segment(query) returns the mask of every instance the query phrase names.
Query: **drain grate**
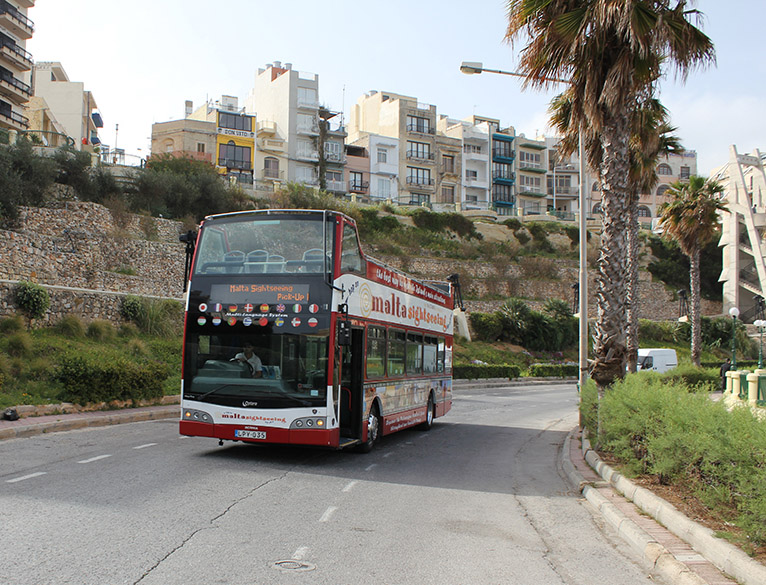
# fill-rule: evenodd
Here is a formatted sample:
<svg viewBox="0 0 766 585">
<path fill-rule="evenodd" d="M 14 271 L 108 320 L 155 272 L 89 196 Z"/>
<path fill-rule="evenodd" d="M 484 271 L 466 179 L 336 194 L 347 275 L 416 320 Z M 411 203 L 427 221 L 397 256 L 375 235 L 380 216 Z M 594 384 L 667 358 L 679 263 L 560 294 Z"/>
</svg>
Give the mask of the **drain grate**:
<svg viewBox="0 0 766 585">
<path fill-rule="evenodd" d="M 295 571 L 311 571 L 317 568 L 312 564 L 297 560 L 288 559 L 278 561 L 273 564 L 274 568 L 281 570 L 294 572 Z"/>
</svg>

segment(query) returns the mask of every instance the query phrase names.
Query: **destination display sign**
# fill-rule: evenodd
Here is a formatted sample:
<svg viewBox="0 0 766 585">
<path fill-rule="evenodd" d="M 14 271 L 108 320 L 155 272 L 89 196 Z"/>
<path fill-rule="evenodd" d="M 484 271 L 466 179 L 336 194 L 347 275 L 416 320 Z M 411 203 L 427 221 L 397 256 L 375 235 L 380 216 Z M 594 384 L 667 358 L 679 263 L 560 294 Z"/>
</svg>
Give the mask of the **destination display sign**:
<svg viewBox="0 0 766 585">
<path fill-rule="evenodd" d="M 232 284 L 215 284 L 211 286 L 210 299 L 225 299 L 227 303 L 244 304 L 248 302 L 257 303 L 307 303 L 310 299 L 310 284 L 288 284 L 284 283 L 274 284 L 230 283 Z"/>
</svg>

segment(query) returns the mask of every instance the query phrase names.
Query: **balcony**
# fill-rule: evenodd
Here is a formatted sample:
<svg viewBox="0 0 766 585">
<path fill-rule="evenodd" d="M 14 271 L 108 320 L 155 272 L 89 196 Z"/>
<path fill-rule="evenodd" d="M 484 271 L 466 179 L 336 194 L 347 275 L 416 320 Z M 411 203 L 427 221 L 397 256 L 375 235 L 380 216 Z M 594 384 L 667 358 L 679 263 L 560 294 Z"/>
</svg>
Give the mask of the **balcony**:
<svg viewBox="0 0 766 585">
<path fill-rule="evenodd" d="M 327 162 L 339 164 L 346 164 L 346 157 L 339 153 L 335 152 L 329 152 L 325 151 L 325 161 Z"/>
<path fill-rule="evenodd" d="M 274 152 L 281 153 L 285 151 L 285 142 L 281 139 L 276 139 L 262 138 L 259 142 L 259 149 L 263 151 L 270 152 Z"/>
<path fill-rule="evenodd" d="M 8 71 L 0 71 L 0 93 L 7 99 L 19 105 L 27 102 L 31 96 L 31 88 L 28 84 L 24 83 L 17 79 Z"/>
<path fill-rule="evenodd" d="M 515 184 L 515 174 L 511 172 L 493 172 L 492 175 L 494 183 L 502 185 L 509 185 L 511 186 Z"/>
<path fill-rule="evenodd" d="M 229 169 L 252 170 L 252 162 L 248 161 L 232 159 L 222 158 L 218 158 L 218 166 L 223 167 Z"/>
<path fill-rule="evenodd" d="M 261 170 L 261 178 L 264 180 L 284 180 L 284 171 L 280 171 L 279 169 L 265 168 Z"/>
<path fill-rule="evenodd" d="M 314 109 L 319 109 L 319 104 L 318 100 L 309 98 L 303 98 L 299 97 L 297 100 L 297 106 L 301 108 Z"/>
<path fill-rule="evenodd" d="M 317 150 L 309 150 L 299 149 L 296 153 L 295 158 L 302 161 L 306 161 L 319 162 L 319 157 Z"/>
<path fill-rule="evenodd" d="M 337 181 L 327 180 L 326 183 L 326 190 L 330 192 L 341 193 L 346 193 L 346 185 L 344 181 Z"/>
<path fill-rule="evenodd" d="M 318 124 L 312 124 L 310 125 L 301 125 L 297 126 L 296 131 L 298 134 L 315 135 L 319 135 L 319 128 Z"/>
<path fill-rule="evenodd" d="M 520 171 L 530 172 L 538 174 L 545 174 L 546 170 L 542 167 L 541 163 L 538 163 L 526 161 L 521 161 L 517 164 Z"/>
<path fill-rule="evenodd" d="M 26 40 L 32 38 L 34 31 L 34 23 L 20 12 L 13 7 L 7 0 L 0 2 L 0 27 L 3 27 L 19 38 Z"/>
<path fill-rule="evenodd" d="M 417 124 L 408 124 L 406 127 L 406 131 L 412 133 L 418 134 L 435 135 L 435 129 L 425 125 Z"/>
<path fill-rule="evenodd" d="M 557 186 L 555 190 L 555 196 L 575 196 L 579 195 L 579 190 L 577 187 L 565 186 Z M 552 186 L 549 186 L 547 189 L 548 194 L 552 196 L 554 195 L 554 190 Z"/>
<path fill-rule="evenodd" d="M 493 148 L 492 153 L 493 161 L 511 163 L 515 160 L 516 156 L 515 151 L 511 150 L 499 148 Z"/>
<path fill-rule="evenodd" d="M 0 40 L 0 57 L 1 61 L 19 72 L 31 70 L 33 63 L 32 55 L 12 41 L 8 40 Z"/>
<path fill-rule="evenodd" d="M 276 122 L 270 121 L 257 121 L 257 134 L 259 135 L 263 134 L 270 135 L 275 135 L 277 130 L 277 126 Z"/>
<path fill-rule="evenodd" d="M 27 130 L 29 123 L 29 119 L 12 110 L 11 105 L 5 102 L 0 101 L 0 122 L 2 122 L 12 129 L 17 130 Z"/>
<path fill-rule="evenodd" d="M 34 6 L 35 4 L 35 0 L 15 0 L 16 4 L 22 7 L 26 8 L 30 8 Z"/>
<path fill-rule="evenodd" d="M 406 177 L 406 182 L 408 185 L 425 186 L 433 186 L 435 182 L 434 179 L 427 177 L 411 176 Z"/>
<path fill-rule="evenodd" d="M 369 188 L 369 181 L 349 181 L 348 191 L 352 193 L 367 193 Z"/>
<path fill-rule="evenodd" d="M 415 150 L 407 150 L 406 153 L 406 157 L 408 160 L 427 161 L 433 161 L 435 157 L 434 153 L 428 153 Z"/>
</svg>

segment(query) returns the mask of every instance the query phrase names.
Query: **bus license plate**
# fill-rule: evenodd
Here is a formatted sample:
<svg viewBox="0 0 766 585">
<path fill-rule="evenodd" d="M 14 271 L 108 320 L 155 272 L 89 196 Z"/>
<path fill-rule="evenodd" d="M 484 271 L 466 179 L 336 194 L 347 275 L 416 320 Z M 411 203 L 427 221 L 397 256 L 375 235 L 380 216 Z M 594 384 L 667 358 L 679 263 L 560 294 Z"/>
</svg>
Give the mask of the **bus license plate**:
<svg viewBox="0 0 766 585">
<path fill-rule="evenodd" d="M 240 438 L 256 439 L 265 440 L 267 435 L 265 431 L 238 430 L 235 430 L 235 437 Z"/>
</svg>

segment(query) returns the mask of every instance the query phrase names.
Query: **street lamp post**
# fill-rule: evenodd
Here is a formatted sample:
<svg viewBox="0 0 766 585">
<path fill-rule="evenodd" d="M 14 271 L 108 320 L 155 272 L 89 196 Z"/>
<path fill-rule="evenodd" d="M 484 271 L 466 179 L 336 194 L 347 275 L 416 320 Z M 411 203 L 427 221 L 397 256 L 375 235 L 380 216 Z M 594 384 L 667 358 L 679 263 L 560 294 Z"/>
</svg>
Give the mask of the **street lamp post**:
<svg viewBox="0 0 766 585">
<path fill-rule="evenodd" d="M 731 307 L 729 310 L 729 314 L 732 318 L 732 362 L 731 369 L 735 372 L 737 368 L 736 359 L 736 336 L 737 318 L 740 313 L 739 309 L 736 307 Z"/>
<path fill-rule="evenodd" d="M 588 377 L 588 366 L 587 362 L 588 350 L 588 303 L 587 256 L 587 224 L 585 175 L 586 171 L 583 132 L 581 126 L 579 133 L 578 155 L 579 159 L 579 243 L 579 281 L 578 285 L 579 301 L 579 390 L 583 389 Z M 512 76 L 527 79 L 522 73 L 485 68 L 481 62 L 464 62 L 460 65 L 460 71 L 466 74 L 479 74 L 486 72 Z M 556 78 L 546 78 L 545 81 L 557 82 L 571 84 L 571 80 Z M 554 180 L 554 194 L 555 192 L 555 178 Z"/>
<path fill-rule="evenodd" d="M 766 325 L 766 320 L 759 319 L 754 321 L 754 325 L 755 325 L 759 332 L 759 347 L 758 370 L 762 369 L 763 365 L 763 329 Z"/>
</svg>

